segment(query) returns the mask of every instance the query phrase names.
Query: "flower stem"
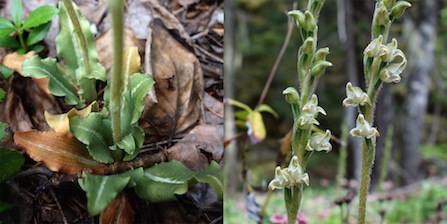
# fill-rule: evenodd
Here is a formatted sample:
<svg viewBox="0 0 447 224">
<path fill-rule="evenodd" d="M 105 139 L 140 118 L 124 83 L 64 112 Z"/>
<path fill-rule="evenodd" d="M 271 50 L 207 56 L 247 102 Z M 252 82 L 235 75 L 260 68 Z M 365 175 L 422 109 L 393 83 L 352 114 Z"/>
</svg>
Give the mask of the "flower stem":
<svg viewBox="0 0 447 224">
<path fill-rule="evenodd" d="M 64 4 L 66 8 L 72 24 L 74 28 L 74 33 L 78 38 L 80 46 L 80 49 L 82 53 L 82 63 L 84 70 L 85 74 L 90 74 L 92 71 L 90 63 L 90 59 L 89 52 L 86 39 L 84 35 L 79 21 L 71 1 L 69 0 L 64 0 Z M 91 101 L 95 100 L 96 96 L 96 92 L 94 80 L 84 78 L 78 81 L 83 91 L 82 95 L 85 101 L 91 102 Z"/>
<path fill-rule="evenodd" d="M 370 176 L 372 168 L 374 161 L 375 152 L 375 148 L 374 144 L 371 139 L 364 138 L 362 142 L 362 161 L 361 178 L 360 193 L 360 197 L 358 217 L 358 224 L 365 224 L 366 210 L 366 204 L 370 181 Z"/>
<path fill-rule="evenodd" d="M 112 75 L 110 78 L 110 106 L 112 125 L 112 130 L 114 142 L 117 143 L 121 140 L 122 136 L 121 129 L 121 118 L 120 116 L 122 104 L 122 100 L 121 93 L 123 89 L 124 79 L 122 74 L 123 52 L 123 0 L 109 0 L 108 3 L 110 12 L 112 16 L 113 38 L 114 53 L 113 62 Z"/>
<path fill-rule="evenodd" d="M 288 219 L 288 224 L 295 224 L 296 219 L 300 205 L 301 201 L 302 193 L 301 189 L 302 183 L 300 186 L 296 186 L 292 188 L 285 188 L 284 190 L 284 194 L 286 207 Z"/>
</svg>

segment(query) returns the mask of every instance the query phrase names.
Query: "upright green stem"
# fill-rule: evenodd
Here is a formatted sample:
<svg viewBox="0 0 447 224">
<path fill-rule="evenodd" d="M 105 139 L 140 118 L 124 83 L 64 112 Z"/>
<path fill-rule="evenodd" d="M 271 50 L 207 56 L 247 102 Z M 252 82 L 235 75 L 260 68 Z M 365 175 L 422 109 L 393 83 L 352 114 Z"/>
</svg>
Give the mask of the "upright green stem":
<svg viewBox="0 0 447 224">
<path fill-rule="evenodd" d="M 92 71 L 90 63 L 90 59 L 88 47 L 87 42 L 83 33 L 82 29 L 71 1 L 69 0 L 64 0 L 64 4 L 66 8 L 72 24 L 74 28 L 74 33 L 78 38 L 81 49 L 82 55 L 82 61 L 83 67 L 85 71 L 85 74 L 90 74 Z M 86 79 L 85 78 L 80 80 L 80 85 L 83 90 L 83 94 L 84 100 L 90 102 L 96 99 L 96 90 L 94 80 Z"/>
<path fill-rule="evenodd" d="M 21 46 L 25 51 L 25 52 L 27 51 L 27 47 L 24 41 L 23 36 L 23 31 L 21 28 L 18 32 L 19 41 Z"/>
<path fill-rule="evenodd" d="M 302 190 L 302 183 L 300 186 L 296 186 L 292 188 L 285 188 L 284 191 L 284 196 L 288 219 L 288 224 L 295 224 L 297 216 L 301 201 L 302 193 L 301 188 Z"/>
<path fill-rule="evenodd" d="M 121 140 L 122 136 L 120 122 L 121 118 L 120 117 L 122 105 L 122 99 L 121 94 L 123 89 L 124 79 L 122 74 L 123 52 L 123 0 L 109 0 L 108 2 L 110 11 L 112 16 L 113 38 L 114 53 L 113 62 L 112 75 L 110 78 L 110 106 L 112 125 L 112 130 L 113 134 L 114 142 L 117 143 Z"/>
<path fill-rule="evenodd" d="M 364 224 L 366 219 L 366 208 L 367 198 L 369 187 L 370 181 L 370 177 L 372 166 L 374 162 L 375 150 L 375 146 L 371 139 L 364 138 L 362 141 L 362 167 L 361 172 L 360 195 L 358 224 Z"/>
<path fill-rule="evenodd" d="M 342 180 L 344 178 L 346 171 L 347 150 L 348 142 L 348 128 L 346 124 L 343 124 L 342 127 L 341 134 L 341 138 L 342 144 L 340 148 L 339 162 L 338 163 L 337 176 L 336 180 L 337 182 L 337 186 L 338 190 L 341 186 Z"/>
</svg>

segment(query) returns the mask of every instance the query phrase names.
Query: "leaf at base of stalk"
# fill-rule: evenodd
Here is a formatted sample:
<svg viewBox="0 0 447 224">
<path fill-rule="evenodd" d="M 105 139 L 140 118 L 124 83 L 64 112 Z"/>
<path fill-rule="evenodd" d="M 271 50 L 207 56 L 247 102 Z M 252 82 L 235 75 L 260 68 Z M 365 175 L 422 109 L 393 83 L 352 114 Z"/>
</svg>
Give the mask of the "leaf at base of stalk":
<svg viewBox="0 0 447 224">
<path fill-rule="evenodd" d="M 135 124 L 139 119 L 144 108 L 144 99 L 145 97 L 149 92 L 152 88 L 155 83 L 154 79 L 149 74 L 143 73 L 136 73 L 129 77 L 129 88 L 130 94 L 133 104 L 133 106 L 131 124 Z"/>
<path fill-rule="evenodd" d="M 58 68 L 55 59 L 48 58 L 43 60 L 38 57 L 40 56 L 34 56 L 23 62 L 22 68 L 22 73 L 30 77 L 37 78 L 43 78 L 48 77 L 49 79 L 48 87 L 52 94 L 56 96 L 65 96 L 65 100 L 67 104 L 72 105 L 76 105 L 81 103 L 77 95 L 77 90 L 62 74 Z"/>
<path fill-rule="evenodd" d="M 117 175 L 104 176 L 100 175 L 91 175 L 84 172 L 78 182 L 80 186 L 87 194 L 87 209 L 90 215 L 94 216 L 99 214 L 117 195 L 120 192 L 126 187 L 129 182 L 131 178 L 129 177 L 124 177 Z"/>
<path fill-rule="evenodd" d="M 104 119 L 102 114 L 98 112 L 92 113 L 86 118 L 82 118 L 74 117 L 70 118 L 70 130 L 72 133 L 78 140 L 87 145 L 88 150 L 91 156 L 96 160 L 102 163 L 108 163 L 115 162 L 109 149 L 110 146 L 113 145 L 113 141 L 110 124 L 110 121 Z"/>
<path fill-rule="evenodd" d="M 209 183 L 215 190 L 219 198 L 222 198 L 223 186 L 223 175 L 218 165 L 214 162 L 212 162 L 209 168 L 205 170 L 196 172 L 190 170 L 180 162 L 174 160 L 169 162 L 159 164 L 144 170 L 144 176 L 136 186 L 135 190 L 140 197 L 146 200 L 153 202 L 171 201 L 176 199 L 175 195 L 180 195 L 186 193 L 188 189 L 188 186 L 200 182 Z"/>
</svg>

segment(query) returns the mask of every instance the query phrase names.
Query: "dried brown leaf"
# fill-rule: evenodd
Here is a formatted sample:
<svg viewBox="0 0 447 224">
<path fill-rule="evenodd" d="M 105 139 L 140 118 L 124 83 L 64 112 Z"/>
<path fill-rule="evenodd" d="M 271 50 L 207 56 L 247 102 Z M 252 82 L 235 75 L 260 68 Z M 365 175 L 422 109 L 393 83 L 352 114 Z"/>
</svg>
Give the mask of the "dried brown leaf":
<svg viewBox="0 0 447 224">
<path fill-rule="evenodd" d="M 110 71 L 110 69 L 112 65 L 113 50 L 110 44 L 111 42 L 112 44 L 112 34 L 111 29 L 110 29 L 100 35 L 96 40 L 96 46 L 100 63 L 105 67 L 107 71 Z M 124 33 L 125 38 L 124 40 L 125 46 L 137 46 L 138 50 L 141 55 L 144 51 L 144 48 L 142 43 L 138 40 L 133 32 L 129 29 L 125 29 L 125 35 Z"/>
<path fill-rule="evenodd" d="M 151 7 L 153 14 L 154 18 L 156 18 L 160 19 L 163 23 L 165 27 L 171 30 L 175 30 L 178 34 L 189 46 L 193 46 L 193 42 L 190 36 L 187 32 L 184 27 L 177 18 L 162 5 L 161 6 L 160 1 L 156 0 L 140 0 L 143 2 L 147 4 Z"/>
<path fill-rule="evenodd" d="M 218 163 L 222 162 L 223 154 L 223 126 L 215 125 L 198 125 L 189 132 L 185 137 L 172 147 L 167 150 L 166 155 L 169 160 L 179 160 L 192 170 L 202 170 L 207 167 L 212 160 L 217 161 Z"/>
<path fill-rule="evenodd" d="M 4 111 L 6 120 L 13 132 L 22 131 L 28 131 L 32 129 L 45 130 L 49 130 L 49 127 L 46 122 L 44 116 L 44 111 L 48 111 L 52 113 L 60 113 L 60 109 L 53 96 L 46 93 L 39 87 L 31 79 L 20 76 L 13 76 L 11 79 L 11 84 L 8 90 Z"/>
<path fill-rule="evenodd" d="M 35 51 L 31 51 L 24 55 L 16 52 L 13 52 L 6 55 L 3 60 L 3 65 L 17 72 L 22 75 L 22 65 L 24 61 L 30 58 L 35 55 Z"/>
<path fill-rule="evenodd" d="M 200 118 L 200 98 L 203 94 L 204 88 L 203 76 L 199 61 L 194 54 L 189 51 L 166 31 L 161 25 L 152 24 L 152 35 L 150 49 L 150 57 L 153 76 L 156 81 L 154 89 L 158 103 L 146 105 L 142 118 L 152 126 L 151 128 L 154 133 L 159 136 L 170 137 L 176 136 L 195 126 Z"/>
<path fill-rule="evenodd" d="M 205 113 L 204 114 L 204 120 L 206 124 L 218 125 L 222 125 L 223 123 L 224 113 L 223 115 L 224 109 L 224 103 L 216 99 L 207 93 L 204 93 L 204 98 L 202 103 L 204 108 Z"/>
<path fill-rule="evenodd" d="M 33 131 L 15 133 L 14 138 L 15 143 L 27 153 L 30 157 L 36 161 L 39 161 L 43 163 L 51 170 L 56 172 L 60 172 L 68 174 L 80 174 L 85 169 L 93 169 L 102 165 L 92 159 L 87 150 L 85 145 L 78 141 L 74 136 L 53 132 L 42 132 L 33 130 Z"/>
<path fill-rule="evenodd" d="M 122 192 L 122 193 L 118 194 L 116 198 L 102 211 L 100 215 L 99 222 L 101 224 L 121 224 L 134 223 L 135 213 L 135 212 L 131 204 L 129 199 L 126 194 Z"/>
<path fill-rule="evenodd" d="M 24 61 L 30 58 L 35 55 L 35 51 L 31 51 L 26 54 L 25 55 L 14 52 L 9 54 L 4 57 L 3 64 L 7 67 L 15 71 L 21 75 L 25 77 L 28 77 L 23 74 L 22 73 L 22 65 Z M 50 92 L 48 88 L 48 78 L 44 78 L 40 79 L 32 78 L 35 83 L 45 92 L 50 95 Z"/>
<path fill-rule="evenodd" d="M 45 111 L 44 115 L 46 120 L 48 124 L 54 131 L 62 134 L 66 134 L 70 133 L 69 118 L 76 116 L 80 118 L 85 118 L 93 111 L 97 111 L 99 110 L 98 105 L 96 101 L 95 101 L 83 109 L 82 110 L 78 110 L 75 108 L 70 109 L 67 113 L 61 114 L 53 114 L 46 111 Z"/>
</svg>

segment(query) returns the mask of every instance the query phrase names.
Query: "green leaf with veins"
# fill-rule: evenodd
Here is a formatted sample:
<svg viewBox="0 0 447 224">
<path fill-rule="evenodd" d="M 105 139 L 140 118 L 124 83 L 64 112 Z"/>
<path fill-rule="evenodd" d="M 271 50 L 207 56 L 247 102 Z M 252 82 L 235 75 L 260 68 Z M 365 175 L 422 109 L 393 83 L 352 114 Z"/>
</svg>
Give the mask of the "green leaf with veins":
<svg viewBox="0 0 447 224">
<path fill-rule="evenodd" d="M 15 27 L 20 28 L 22 24 L 22 18 L 23 14 L 22 1 L 20 0 L 12 0 L 11 2 L 11 6 L 10 10 L 11 16 L 15 25 Z"/>
<path fill-rule="evenodd" d="M 35 28 L 30 32 L 28 37 L 26 41 L 27 46 L 30 46 L 38 42 L 43 40 L 47 34 L 51 26 L 51 22 L 49 22 L 44 24 L 43 24 Z"/>
<path fill-rule="evenodd" d="M 195 181 L 198 182 L 203 183 L 207 183 L 213 188 L 216 193 L 217 197 L 221 200 L 223 199 L 224 186 L 223 185 L 223 173 L 218 164 L 214 161 L 212 161 L 208 168 L 205 170 L 197 173 L 194 177 Z"/>
<path fill-rule="evenodd" d="M 186 193 L 188 189 L 188 186 L 195 184 L 198 182 L 208 183 L 212 186 L 219 198 L 222 198 L 223 186 L 223 175 L 219 165 L 213 161 L 206 170 L 195 172 L 190 170 L 180 162 L 176 160 L 159 164 L 149 168 L 145 169 L 143 177 L 134 189 L 141 198 L 154 202 L 171 201 L 176 199 L 175 195 L 180 195 Z"/>
<path fill-rule="evenodd" d="M 43 6 L 39 7 L 31 12 L 23 24 L 22 29 L 27 29 L 37 27 L 48 22 L 58 13 L 58 9 L 52 6 L 46 5 L 47 6 Z"/>
<path fill-rule="evenodd" d="M 65 96 L 65 100 L 67 104 L 72 105 L 76 105 L 80 106 L 81 103 L 77 95 L 77 90 L 63 75 L 57 66 L 56 59 L 49 58 L 45 59 L 40 59 L 39 56 L 33 56 L 25 61 L 22 66 L 22 70 L 23 74 L 27 75 L 34 78 L 44 78 L 48 77 L 49 81 L 48 85 L 51 93 L 56 96 Z"/>
<path fill-rule="evenodd" d="M 13 24 L 8 20 L 4 17 L 0 16 L 0 38 L 7 36 L 14 31 L 15 31 L 15 28 Z"/>
<path fill-rule="evenodd" d="M 85 17 L 81 15 L 75 3 L 72 4 L 76 12 L 76 16 L 80 24 L 83 36 L 86 41 L 88 52 L 89 64 L 92 71 L 89 73 L 85 72 L 84 57 L 81 50 L 82 48 L 79 38 L 74 27 L 64 3 L 61 1 L 59 4 L 60 31 L 56 38 L 56 44 L 57 54 L 63 59 L 66 66 L 67 74 L 78 80 L 85 79 L 95 79 L 105 81 L 106 77 L 105 68 L 98 62 L 98 56 L 94 39 L 92 32 L 91 32 L 89 23 Z"/>
<path fill-rule="evenodd" d="M 22 155 L 18 152 L 0 148 L 0 182 L 3 182 L 10 179 L 12 177 L 18 172 L 19 172 L 21 168 L 24 163 L 24 159 Z"/>
<path fill-rule="evenodd" d="M 111 130 L 110 121 L 103 118 L 103 114 L 99 112 L 95 112 L 90 114 L 86 118 L 80 119 L 82 118 L 74 117 L 70 118 L 70 131 L 78 140 L 87 145 L 87 148 L 91 156 L 96 160 L 102 163 L 108 163 L 115 162 L 110 151 L 109 146 L 113 145 L 113 140 Z"/>
<path fill-rule="evenodd" d="M 107 176 L 97 175 L 91 175 L 84 172 L 81 178 L 78 179 L 78 182 L 81 188 L 86 192 L 87 196 L 87 209 L 90 215 L 94 216 L 99 214 L 116 196 L 120 192 L 127 186 L 131 178 L 130 176 L 125 177 L 121 175 L 111 175 Z"/>
<path fill-rule="evenodd" d="M 20 44 L 13 38 L 9 36 L 3 36 L 5 37 L 0 37 L 0 47 L 10 48 L 11 49 L 15 49 L 20 47 Z"/>
<path fill-rule="evenodd" d="M 139 119 L 144 108 L 144 98 L 149 92 L 152 88 L 155 83 L 155 82 L 152 77 L 148 74 L 144 73 L 136 73 L 132 75 L 131 75 L 129 79 L 129 88 L 131 95 L 130 93 L 133 103 L 133 107 L 131 123 L 133 124 L 137 123 Z"/>
<path fill-rule="evenodd" d="M 1 65 L 1 70 L 2 76 L 3 78 L 8 79 L 14 72 L 15 71 L 9 68 L 4 65 Z"/>
</svg>

